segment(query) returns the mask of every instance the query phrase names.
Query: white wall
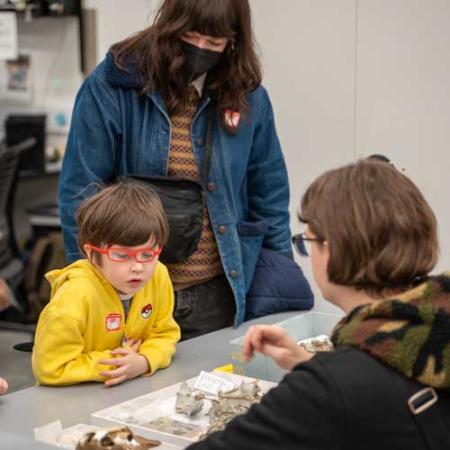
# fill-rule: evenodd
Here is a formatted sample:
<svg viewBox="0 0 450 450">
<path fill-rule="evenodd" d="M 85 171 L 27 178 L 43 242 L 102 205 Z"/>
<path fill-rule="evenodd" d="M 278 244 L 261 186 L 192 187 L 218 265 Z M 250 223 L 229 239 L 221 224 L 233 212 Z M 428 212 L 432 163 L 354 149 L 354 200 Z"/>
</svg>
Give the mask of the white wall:
<svg viewBox="0 0 450 450">
<path fill-rule="evenodd" d="M 356 128 L 357 144 L 356 151 L 358 155 L 378 151 L 390 155 L 418 185 L 431 204 L 437 216 L 440 229 L 441 256 L 437 270 L 450 269 L 450 234 L 444 230 L 450 230 L 450 213 L 448 197 L 450 190 L 450 54 L 449 50 L 450 34 L 450 2 L 446 0 L 358 0 L 357 91 Z"/>
<path fill-rule="evenodd" d="M 355 22 L 355 0 L 284 0 L 278 3 L 271 0 L 251 0 L 254 24 L 264 67 L 264 83 L 269 90 L 276 115 L 277 128 L 287 163 L 291 189 L 291 220 L 293 233 L 302 230 L 296 218 L 301 195 L 313 179 L 324 170 L 352 160 L 354 156 L 355 140 L 354 126 Z M 334 307 L 323 301 L 313 281 L 309 259 L 296 259 L 310 280 L 316 295 L 316 308 L 325 311 L 337 311 Z"/>
<path fill-rule="evenodd" d="M 144 28 L 150 24 L 153 14 L 159 3 L 158 0 L 127 0 L 127 3 L 123 0 L 84 0 L 83 5 L 84 8 L 93 8 L 97 10 L 97 53 L 99 60 L 103 59 L 108 50 L 111 45 Z"/>
<path fill-rule="evenodd" d="M 293 231 L 300 229 L 294 218 L 301 194 L 309 182 L 323 171 L 356 158 L 374 153 L 386 154 L 416 182 L 433 207 L 440 225 L 441 255 L 437 270 L 450 267 L 450 235 L 444 231 L 450 227 L 450 213 L 448 205 L 450 154 L 450 54 L 447 49 L 450 38 L 450 3 L 445 0 L 318 0 L 251 0 L 255 26 L 265 67 L 265 84 L 269 89 L 276 113 L 279 133 L 287 160 L 292 191 L 291 207 Z M 316 308 L 324 310 L 330 307 L 319 300 Z M 308 262 L 298 260 L 310 275 Z"/>
</svg>

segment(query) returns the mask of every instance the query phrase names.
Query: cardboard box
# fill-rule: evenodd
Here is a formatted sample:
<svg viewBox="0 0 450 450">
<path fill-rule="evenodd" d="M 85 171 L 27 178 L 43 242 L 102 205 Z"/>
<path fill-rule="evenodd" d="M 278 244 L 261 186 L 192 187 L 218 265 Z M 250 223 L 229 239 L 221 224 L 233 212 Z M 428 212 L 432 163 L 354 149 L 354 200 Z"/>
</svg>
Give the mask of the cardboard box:
<svg viewBox="0 0 450 450">
<path fill-rule="evenodd" d="M 341 316 L 336 314 L 316 312 L 306 312 L 276 324 L 284 328 L 293 339 L 297 341 L 304 339 L 321 335 L 326 335 L 330 336 L 331 332 Z M 258 353 L 254 357 L 249 363 L 245 363 L 242 359 L 242 349 L 244 336 L 231 341 L 231 356 L 234 367 L 234 372 L 238 374 L 274 382 L 279 382 L 287 372 L 277 366 L 275 362 L 270 358 Z"/>
</svg>

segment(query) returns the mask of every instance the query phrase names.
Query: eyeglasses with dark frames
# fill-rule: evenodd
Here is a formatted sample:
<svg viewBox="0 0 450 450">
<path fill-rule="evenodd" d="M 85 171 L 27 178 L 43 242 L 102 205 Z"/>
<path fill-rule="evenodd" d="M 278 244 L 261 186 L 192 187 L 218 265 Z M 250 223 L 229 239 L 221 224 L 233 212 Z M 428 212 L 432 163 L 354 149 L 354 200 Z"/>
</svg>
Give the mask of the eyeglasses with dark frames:
<svg viewBox="0 0 450 450">
<path fill-rule="evenodd" d="M 106 248 L 100 248 L 92 245 L 88 245 L 91 249 L 99 253 L 106 255 L 108 259 L 114 262 L 126 262 L 134 258 L 136 262 L 145 263 L 153 262 L 155 258 L 161 254 L 162 248 L 156 249 L 152 247 L 142 247 L 135 250 L 130 249 L 125 247 L 119 247 L 115 246 Z"/>
<path fill-rule="evenodd" d="M 313 237 L 309 238 L 303 233 L 292 236 L 292 242 L 297 253 L 301 256 L 310 256 L 311 252 L 311 242 L 317 242 L 321 243 L 325 241 L 321 238 Z"/>
</svg>

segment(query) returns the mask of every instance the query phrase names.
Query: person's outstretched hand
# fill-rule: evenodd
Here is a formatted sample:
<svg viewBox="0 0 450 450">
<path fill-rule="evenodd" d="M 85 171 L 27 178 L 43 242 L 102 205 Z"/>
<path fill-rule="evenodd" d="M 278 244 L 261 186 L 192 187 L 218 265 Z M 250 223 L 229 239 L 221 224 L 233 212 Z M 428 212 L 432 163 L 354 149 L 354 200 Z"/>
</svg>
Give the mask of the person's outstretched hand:
<svg viewBox="0 0 450 450">
<path fill-rule="evenodd" d="M 0 395 L 1 395 L 7 392 L 8 388 L 8 383 L 2 378 L 0 378 Z"/>
<path fill-rule="evenodd" d="M 277 365 L 283 369 L 290 370 L 299 363 L 311 359 L 313 355 L 300 346 L 289 336 L 285 330 L 278 326 L 274 325 L 256 325 L 249 328 L 244 338 L 243 351 L 243 357 L 246 362 L 250 361 L 253 357 L 255 352 L 259 352 L 274 359 Z"/>
</svg>

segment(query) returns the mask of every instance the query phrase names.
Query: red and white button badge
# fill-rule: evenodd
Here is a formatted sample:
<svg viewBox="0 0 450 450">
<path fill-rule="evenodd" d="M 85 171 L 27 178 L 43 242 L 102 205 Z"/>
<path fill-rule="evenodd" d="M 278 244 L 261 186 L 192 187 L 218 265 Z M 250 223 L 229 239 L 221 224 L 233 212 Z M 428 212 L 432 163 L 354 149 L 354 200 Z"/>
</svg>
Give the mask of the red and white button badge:
<svg viewBox="0 0 450 450">
<path fill-rule="evenodd" d="M 151 304 L 149 303 L 143 307 L 141 311 L 141 315 L 143 319 L 147 319 L 152 313 L 152 309 L 153 309 Z"/>
<path fill-rule="evenodd" d="M 231 109 L 227 109 L 226 111 L 225 109 L 224 115 L 225 121 L 228 126 L 233 129 L 237 129 L 239 125 L 241 116 L 239 112 L 230 110 Z"/>
<path fill-rule="evenodd" d="M 120 330 L 121 324 L 121 315 L 116 313 L 111 313 L 107 315 L 106 320 L 106 330 L 109 331 L 115 331 Z"/>
</svg>

